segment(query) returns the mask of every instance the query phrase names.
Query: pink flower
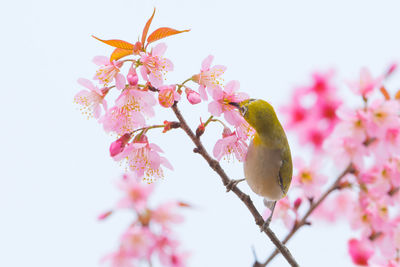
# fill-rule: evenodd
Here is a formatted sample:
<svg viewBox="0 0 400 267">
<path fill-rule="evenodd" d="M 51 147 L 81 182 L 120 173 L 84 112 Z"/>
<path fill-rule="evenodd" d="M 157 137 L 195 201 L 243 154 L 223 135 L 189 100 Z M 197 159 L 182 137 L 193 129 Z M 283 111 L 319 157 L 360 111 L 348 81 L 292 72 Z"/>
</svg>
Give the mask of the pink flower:
<svg viewBox="0 0 400 267">
<path fill-rule="evenodd" d="M 122 235 L 121 242 L 121 250 L 125 251 L 130 257 L 139 259 L 143 259 L 147 260 L 151 257 L 152 251 L 156 243 L 156 236 L 152 233 L 148 227 L 142 227 L 138 225 L 133 225 Z"/>
<path fill-rule="evenodd" d="M 109 261 L 111 267 L 134 267 L 137 265 L 136 264 L 133 260 L 133 259 L 129 253 L 123 250 L 118 250 L 118 251 L 111 253 L 102 258 L 101 263 L 103 263 Z"/>
<path fill-rule="evenodd" d="M 235 155 L 236 158 L 240 161 L 244 161 L 245 156 L 247 152 L 247 144 L 241 139 L 237 136 L 236 132 L 232 133 L 230 129 L 225 127 L 222 134 L 223 138 L 217 141 L 214 147 L 213 152 L 214 157 L 219 161 L 223 157 L 225 156 L 228 161 L 230 160 L 230 155 Z"/>
<path fill-rule="evenodd" d="M 105 131 L 108 132 L 112 131 L 122 136 L 126 133 L 130 133 L 134 130 L 145 125 L 145 120 L 143 116 L 140 112 L 132 111 L 124 107 L 120 108 L 117 105 L 106 111 L 106 114 L 98 120 L 102 123 Z"/>
<path fill-rule="evenodd" d="M 400 120 L 398 115 L 400 108 L 398 101 L 393 100 L 389 101 L 383 101 L 378 99 L 371 103 L 368 109 L 369 123 L 367 126 L 367 130 L 370 135 L 375 136 L 379 138 L 383 136 L 388 128 L 396 128 L 400 127 Z"/>
<path fill-rule="evenodd" d="M 228 103 L 231 102 L 237 102 L 237 103 L 249 98 L 249 96 L 245 93 L 240 93 L 236 91 L 241 87 L 238 81 L 229 81 L 226 85 L 224 90 L 213 94 L 214 101 L 209 104 L 208 109 L 211 114 L 215 116 L 219 116 L 223 113 L 225 118 L 227 122 L 237 127 L 243 121 L 241 116 L 238 112 L 233 106 Z"/>
<path fill-rule="evenodd" d="M 341 121 L 337 125 L 335 131 L 340 132 L 344 136 L 351 136 L 355 139 L 361 142 L 365 141 L 366 138 L 368 117 L 362 110 L 356 109 L 351 109 L 343 105 L 337 110 L 336 114 Z"/>
<path fill-rule="evenodd" d="M 293 178 L 293 185 L 300 187 L 307 198 L 314 198 L 320 195 L 321 190 L 323 186 L 327 181 L 327 177 L 319 172 L 320 164 L 315 160 L 307 167 L 302 159 L 298 158 L 295 163 L 297 170 L 297 174 Z"/>
<path fill-rule="evenodd" d="M 134 173 L 125 173 L 122 178 L 123 179 L 118 180 L 117 185 L 118 188 L 125 193 L 124 197 L 117 203 L 117 208 L 121 208 L 134 209 L 139 212 L 146 208 L 147 202 L 149 197 L 153 191 L 154 187 L 152 184 L 147 184 L 142 182 L 140 178 Z"/>
<path fill-rule="evenodd" d="M 348 251 L 352 259 L 353 263 L 359 265 L 364 266 L 368 266 L 368 261 L 370 258 L 374 253 L 374 251 L 369 242 L 368 240 L 358 240 L 353 238 L 348 241 Z"/>
<path fill-rule="evenodd" d="M 120 138 L 113 142 L 110 146 L 110 156 L 113 157 L 117 155 L 123 151 L 125 146 L 129 141 L 131 137 L 131 133 L 127 133 L 123 135 Z"/>
<path fill-rule="evenodd" d="M 188 256 L 187 253 L 179 253 L 175 251 L 174 252 L 170 254 L 164 253 L 160 253 L 160 262 L 164 265 L 162 266 L 171 267 L 182 267 L 186 266 L 186 260 Z"/>
<path fill-rule="evenodd" d="M 151 217 L 153 221 L 158 223 L 165 229 L 169 229 L 169 225 L 172 224 L 170 223 L 175 224 L 183 222 L 183 216 L 179 214 L 176 212 L 177 210 L 180 206 L 178 202 L 169 202 L 161 205 L 157 208 L 152 211 L 151 216 Z"/>
<path fill-rule="evenodd" d="M 325 73 L 317 72 L 316 72 L 312 74 L 313 84 L 309 89 L 312 92 L 316 93 L 317 95 L 321 95 L 325 96 L 336 90 L 336 88 L 332 85 L 330 80 L 331 80 L 335 72 L 331 70 Z"/>
<path fill-rule="evenodd" d="M 123 62 L 121 61 L 116 61 L 110 62 L 108 58 L 103 56 L 96 56 L 93 60 L 94 63 L 101 66 L 97 71 L 94 77 L 94 79 L 99 81 L 100 84 L 104 84 L 106 86 L 113 80 L 115 80 L 115 84 L 118 89 L 123 89 L 125 86 L 125 80 L 124 76 L 120 73 L 120 68 L 123 64 Z"/>
<path fill-rule="evenodd" d="M 179 242 L 170 238 L 170 234 L 167 234 L 167 232 L 163 232 L 158 238 L 158 241 L 156 245 L 155 250 L 158 252 L 160 261 L 161 262 L 163 266 L 178 267 L 182 267 L 187 265 L 185 263 L 188 257 L 188 253 L 183 253 L 178 251 L 179 243 Z"/>
<path fill-rule="evenodd" d="M 201 99 L 200 94 L 190 89 L 186 88 L 185 91 L 187 99 L 189 102 L 190 103 L 194 105 L 195 104 L 197 104 L 201 102 Z"/>
<path fill-rule="evenodd" d="M 323 219 L 324 220 L 332 223 L 341 218 L 344 219 L 350 219 L 354 211 L 354 205 L 355 201 L 354 192 L 349 189 L 342 189 L 335 193 L 328 196 L 328 198 L 323 201 L 315 210 L 312 214 L 313 218 Z"/>
<path fill-rule="evenodd" d="M 149 81 L 153 86 L 157 88 L 163 84 L 163 75 L 168 71 L 173 71 L 173 66 L 172 62 L 168 59 L 162 57 L 168 47 L 164 43 L 160 43 L 152 49 L 151 53 L 140 52 L 140 57 L 141 55 L 140 61 L 143 65 L 139 68 L 142 76 L 144 80 Z"/>
<path fill-rule="evenodd" d="M 193 81 L 200 85 L 199 90 L 200 95 L 203 100 L 207 100 L 208 98 L 207 94 L 205 89 L 207 88 L 209 93 L 214 97 L 214 93 L 220 94 L 221 88 L 221 80 L 220 76 L 226 71 L 226 66 L 218 65 L 211 67 L 211 64 L 213 60 L 213 56 L 209 55 L 206 59 L 203 60 L 201 69 L 200 73 L 192 77 Z"/>
<path fill-rule="evenodd" d="M 135 86 L 129 86 L 122 92 L 115 102 L 117 107 L 125 110 L 129 113 L 130 112 L 140 112 L 149 117 L 153 117 L 155 113 L 153 108 L 157 103 L 152 93 L 148 91 L 144 91 L 139 89 L 139 87 Z"/>
<path fill-rule="evenodd" d="M 96 118 L 100 118 L 101 111 L 100 104 L 104 105 L 103 106 L 104 110 L 107 110 L 107 104 L 104 98 L 107 91 L 106 89 L 102 90 L 98 89 L 94 84 L 85 78 L 78 79 L 78 83 L 90 90 L 83 90 L 77 93 L 74 98 L 74 101 L 78 104 L 82 105 L 82 109 L 83 113 Z"/>
<path fill-rule="evenodd" d="M 292 129 L 301 125 L 309 118 L 311 111 L 305 107 L 304 106 L 300 100 L 309 92 L 303 88 L 298 88 L 294 90 L 291 100 L 290 104 L 286 106 L 282 106 L 280 110 L 284 113 L 285 113 L 288 118 L 286 125 L 287 129 Z"/>
<path fill-rule="evenodd" d="M 338 168 L 344 168 L 352 162 L 355 166 L 359 168 L 363 168 L 364 164 L 364 156 L 369 154 L 365 146 L 362 141 L 355 139 L 351 136 L 340 136 L 343 134 L 336 129 L 334 131 L 324 143 L 323 145 L 324 151 L 332 157 L 336 163 Z"/>
<path fill-rule="evenodd" d="M 374 78 L 371 75 L 371 74 L 367 68 L 362 68 L 360 72 L 360 77 L 358 81 L 354 82 L 349 82 L 348 84 L 351 89 L 355 93 L 362 96 L 363 98 L 367 98 L 371 93 L 374 89 L 380 85 L 382 81 L 382 77 Z"/>
<path fill-rule="evenodd" d="M 176 92 L 175 87 L 175 85 L 169 85 L 167 86 L 163 86 L 159 88 L 159 93 L 158 98 L 160 105 L 166 108 L 168 108 L 172 106 L 173 105 L 175 101 L 179 101 L 180 99 L 180 95 Z"/>
<path fill-rule="evenodd" d="M 172 170 L 173 169 L 171 165 L 167 159 L 159 155 L 159 153 L 164 152 L 157 145 L 153 143 L 149 143 L 147 137 L 143 134 L 140 139 L 128 144 L 125 148 L 123 152 L 114 157 L 115 160 L 119 160 L 126 159 L 129 167 L 132 171 L 136 173 L 138 177 L 144 177 L 149 183 L 153 181 L 153 178 L 157 179 L 163 177 L 163 171 L 160 165 L 163 165 L 168 168 Z"/>
<path fill-rule="evenodd" d="M 283 222 L 286 228 L 291 230 L 298 216 L 297 212 L 297 208 L 291 205 L 290 201 L 288 197 L 283 198 L 277 202 L 273 216 L 273 221 L 276 219 L 281 219 Z M 267 208 L 265 213 L 263 216 L 264 218 L 268 218 L 270 214 L 271 211 Z"/>
</svg>

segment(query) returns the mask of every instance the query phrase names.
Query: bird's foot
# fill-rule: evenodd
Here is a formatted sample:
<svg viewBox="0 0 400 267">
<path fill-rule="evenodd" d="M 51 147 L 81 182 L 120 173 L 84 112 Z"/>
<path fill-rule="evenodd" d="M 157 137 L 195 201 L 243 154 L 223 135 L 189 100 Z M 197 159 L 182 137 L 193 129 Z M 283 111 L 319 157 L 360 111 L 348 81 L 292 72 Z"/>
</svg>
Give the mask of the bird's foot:
<svg viewBox="0 0 400 267">
<path fill-rule="evenodd" d="M 226 186 L 226 192 L 227 192 L 231 191 L 234 186 L 235 186 L 239 183 L 245 180 L 246 179 L 240 179 L 236 180 L 230 180 L 230 181 Z"/>
</svg>

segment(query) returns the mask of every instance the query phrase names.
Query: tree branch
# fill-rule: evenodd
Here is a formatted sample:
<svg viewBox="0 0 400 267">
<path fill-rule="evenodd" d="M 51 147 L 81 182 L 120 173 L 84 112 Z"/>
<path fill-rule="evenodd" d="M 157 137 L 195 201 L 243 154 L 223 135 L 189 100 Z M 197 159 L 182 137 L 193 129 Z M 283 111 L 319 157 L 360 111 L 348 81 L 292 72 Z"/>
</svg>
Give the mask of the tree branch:
<svg viewBox="0 0 400 267">
<path fill-rule="evenodd" d="M 349 173 L 353 173 L 355 171 L 353 166 L 351 163 L 337 178 L 335 181 L 316 202 L 313 203 L 305 214 L 300 221 L 296 222 L 293 228 L 292 229 L 283 240 L 282 243 L 285 244 L 289 241 L 292 237 L 302 226 L 310 224 L 307 220 L 308 218 L 312 213 L 326 198 L 329 194 L 339 188 L 339 185 L 341 180 L 345 175 Z M 269 257 L 261 266 L 265 266 L 269 264 L 280 251 L 276 249 L 275 250 Z M 259 266 L 261 265 L 257 265 L 255 266 Z"/>
<path fill-rule="evenodd" d="M 284 244 L 282 244 L 273 231 L 268 227 L 262 228 L 264 220 L 254 205 L 251 199 L 248 195 L 244 193 L 235 185 L 230 188 L 246 206 L 250 212 L 252 214 L 256 224 L 262 229 L 280 252 L 291 266 L 299 266 L 298 264 Z M 181 127 L 190 138 L 196 146 L 195 151 L 201 155 L 208 163 L 211 168 L 219 175 L 225 187 L 228 185 L 231 180 L 227 175 L 218 162 L 210 156 L 202 144 L 199 138 L 198 139 L 186 122 L 182 115 L 177 106 L 177 102 L 176 101 L 172 107 L 171 107 L 176 116 L 180 123 Z"/>
</svg>

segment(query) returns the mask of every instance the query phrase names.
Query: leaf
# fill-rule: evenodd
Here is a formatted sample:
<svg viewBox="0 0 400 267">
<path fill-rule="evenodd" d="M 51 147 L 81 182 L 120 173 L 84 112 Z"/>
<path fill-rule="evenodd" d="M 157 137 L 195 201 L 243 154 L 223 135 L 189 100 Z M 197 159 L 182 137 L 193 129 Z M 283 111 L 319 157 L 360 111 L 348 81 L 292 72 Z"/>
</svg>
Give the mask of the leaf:
<svg viewBox="0 0 400 267">
<path fill-rule="evenodd" d="M 390 96 L 388 92 L 384 86 L 383 85 L 380 89 L 381 93 L 382 93 L 386 100 L 390 100 Z"/>
<path fill-rule="evenodd" d="M 152 15 L 146 23 L 146 24 L 143 30 L 142 35 L 141 41 L 143 48 L 144 46 L 144 45 L 147 35 L 150 25 L 155 14 L 156 9 L 154 8 L 153 14 Z"/>
<path fill-rule="evenodd" d="M 120 48 L 116 48 L 113 52 L 110 57 L 110 58 L 111 63 L 113 60 L 117 60 L 121 58 L 126 56 L 131 55 L 133 54 L 133 50 L 122 49 Z"/>
<path fill-rule="evenodd" d="M 147 39 L 148 44 L 153 42 L 167 37 L 173 35 L 185 32 L 189 32 L 191 30 L 184 30 L 180 31 L 170 28 L 166 27 L 163 27 L 156 30 L 152 33 L 151 33 Z"/>
<path fill-rule="evenodd" d="M 133 50 L 134 46 L 134 45 L 128 42 L 121 40 L 115 39 L 107 40 L 103 40 L 92 35 L 92 37 L 104 43 L 114 47 L 129 50 Z"/>
<path fill-rule="evenodd" d="M 400 98 L 400 91 L 399 89 L 395 95 L 395 99 L 399 100 Z"/>
</svg>

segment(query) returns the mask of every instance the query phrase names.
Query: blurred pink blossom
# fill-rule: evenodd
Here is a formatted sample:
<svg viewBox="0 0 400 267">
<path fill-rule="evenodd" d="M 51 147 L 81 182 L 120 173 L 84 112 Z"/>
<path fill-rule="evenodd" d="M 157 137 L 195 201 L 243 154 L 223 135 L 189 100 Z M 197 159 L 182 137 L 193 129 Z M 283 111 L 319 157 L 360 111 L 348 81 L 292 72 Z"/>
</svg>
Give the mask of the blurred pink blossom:
<svg viewBox="0 0 400 267">
<path fill-rule="evenodd" d="M 353 238 L 348 241 L 348 250 L 353 262 L 354 263 L 358 265 L 364 266 L 368 266 L 368 262 L 369 258 L 373 255 L 374 251 L 369 244 L 369 241 L 365 240 L 358 240 Z"/>
</svg>

